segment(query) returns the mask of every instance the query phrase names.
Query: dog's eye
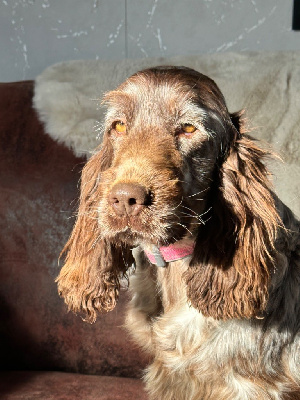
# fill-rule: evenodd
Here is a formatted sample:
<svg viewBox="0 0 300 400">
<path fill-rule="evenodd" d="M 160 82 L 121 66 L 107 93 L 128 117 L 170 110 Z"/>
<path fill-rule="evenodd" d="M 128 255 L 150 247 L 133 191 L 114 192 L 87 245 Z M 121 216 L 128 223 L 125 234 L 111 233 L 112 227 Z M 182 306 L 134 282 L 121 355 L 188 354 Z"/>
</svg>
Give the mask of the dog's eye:
<svg viewBox="0 0 300 400">
<path fill-rule="evenodd" d="M 183 134 L 190 135 L 194 133 L 197 129 L 194 125 L 187 123 L 181 125 L 181 131 Z"/>
<path fill-rule="evenodd" d="M 118 134 L 122 135 L 120 134 L 125 134 L 126 132 L 126 124 L 122 121 L 117 121 L 113 124 L 113 128 Z"/>
</svg>

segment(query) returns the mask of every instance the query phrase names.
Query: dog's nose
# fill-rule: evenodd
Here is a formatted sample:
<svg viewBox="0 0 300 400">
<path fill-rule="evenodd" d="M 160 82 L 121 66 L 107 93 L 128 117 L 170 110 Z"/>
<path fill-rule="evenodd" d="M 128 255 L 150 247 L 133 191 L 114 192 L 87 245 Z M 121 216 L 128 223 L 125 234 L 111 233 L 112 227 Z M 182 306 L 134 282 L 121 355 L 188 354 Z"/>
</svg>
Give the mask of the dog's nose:
<svg viewBox="0 0 300 400">
<path fill-rule="evenodd" d="M 134 183 L 118 183 L 113 186 L 108 198 L 109 202 L 112 206 L 115 212 L 119 216 L 135 216 L 139 214 L 144 207 L 150 205 L 150 194 L 144 186 Z"/>
</svg>

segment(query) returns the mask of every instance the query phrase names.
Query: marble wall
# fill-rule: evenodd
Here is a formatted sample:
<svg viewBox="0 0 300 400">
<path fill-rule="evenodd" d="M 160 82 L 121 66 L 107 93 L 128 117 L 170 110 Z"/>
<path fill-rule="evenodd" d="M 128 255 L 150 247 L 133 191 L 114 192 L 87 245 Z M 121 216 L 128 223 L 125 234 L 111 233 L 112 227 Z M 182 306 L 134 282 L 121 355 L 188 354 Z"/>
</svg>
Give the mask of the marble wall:
<svg viewBox="0 0 300 400">
<path fill-rule="evenodd" d="M 293 0 L 288 0 L 0 0 L 0 81 L 8 81 L 32 79 L 49 65 L 65 60 L 78 59 L 93 59 L 116 60 L 128 58 L 171 56 L 233 51 L 262 50 L 300 50 L 300 32 L 292 31 L 292 18 Z"/>
</svg>

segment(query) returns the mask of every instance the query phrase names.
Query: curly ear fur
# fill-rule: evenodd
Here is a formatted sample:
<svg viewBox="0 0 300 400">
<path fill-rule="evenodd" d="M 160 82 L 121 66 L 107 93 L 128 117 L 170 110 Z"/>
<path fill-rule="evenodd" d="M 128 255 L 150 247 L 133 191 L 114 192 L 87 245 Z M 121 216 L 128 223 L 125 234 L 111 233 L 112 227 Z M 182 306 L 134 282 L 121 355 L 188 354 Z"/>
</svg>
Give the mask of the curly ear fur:
<svg viewBox="0 0 300 400">
<path fill-rule="evenodd" d="M 268 172 L 263 162 L 265 158 L 272 155 L 269 151 L 263 150 L 247 135 L 242 134 L 242 124 L 239 113 L 231 115 L 236 138 L 232 143 L 226 159 L 216 173 L 218 185 L 212 189 L 210 201 L 213 215 L 209 222 L 199 230 L 195 251 L 190 267 L 186 273 L 187 291 L 188 296 L 193 306 L 198 309 L 206 316 L 210 316 L 216 319 L 249 318 L 261 315 L 265 309 L 268 298 L 268 291 L 271 275 L 274 269 L 275 245 L 276 234 L 281 221 L 276 209 L 275 204 L 268 177 Z"/>
<path fill-rule="evenodd" d="M 100 173 L 110 166 L 112 158 L 112 148 L 105 138 L 102 147 L 87 163 L 82 172 L 80 201 L 77 219 L 71 235 L 61 254 L 66 254 L 65 263 L 56 280 L 58 284 L 58 291 L 72 311 L 86 313 L 88 322 L 94 322 L 96 318 L 96 311 L 111 311 L 117 303 L 120 287 L 119 277 L 125 275 L 128 267 L 133 261 L 131 253 L 128 249 L 102 238 L 98 220 L 99 187 Z"/>
</svg>

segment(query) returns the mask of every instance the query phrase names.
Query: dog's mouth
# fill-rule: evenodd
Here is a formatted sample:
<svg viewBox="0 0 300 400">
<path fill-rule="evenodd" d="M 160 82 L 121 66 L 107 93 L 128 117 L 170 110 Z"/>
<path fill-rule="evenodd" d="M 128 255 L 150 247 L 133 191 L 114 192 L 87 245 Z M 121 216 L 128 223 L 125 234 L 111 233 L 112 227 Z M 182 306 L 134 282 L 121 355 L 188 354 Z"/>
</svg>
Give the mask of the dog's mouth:
<svg viewBox="0 0 300 400">
<path fill-rule="evenodd" d="M 137 244 L 144 243 L 152 243 L 158 245 L 166 245 L 181 239 L 187 233 L 188 227 L 182 224 L 176 216 L 172 214 L 171 218 L 161 217 L 149 217 L 144 215 L 119 218 L 107 215 L 105 224 L 101 223 L 102 234 L 112 239 L 118 238 L 124 242 Z M 147 214 L 151 212 L 147 210 L 149 212 L 144 214 Z"/>
<path fill-rule="evenodd" d="M 164 205 L 155 203 L 148 206 L 143 206 L 138 213 L 133 212 L 131 215 L 117 215 L 112 208 L 103 213 L 99 212 L 99 224 L 101 227 L 101 234 L 111 240 L 119 240 L 130 245 L 134 245 L 145 244 L 143 245 L 154 244 L 157 246 L 166 246 L 179 240 L 188 235 L 193 237 L 195 225 L 191 224 L 192 218 L 182 218 L 176 206 Z"/>
</svg>

